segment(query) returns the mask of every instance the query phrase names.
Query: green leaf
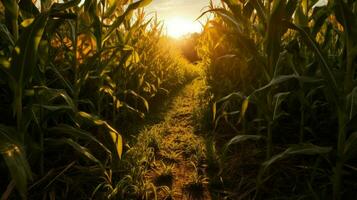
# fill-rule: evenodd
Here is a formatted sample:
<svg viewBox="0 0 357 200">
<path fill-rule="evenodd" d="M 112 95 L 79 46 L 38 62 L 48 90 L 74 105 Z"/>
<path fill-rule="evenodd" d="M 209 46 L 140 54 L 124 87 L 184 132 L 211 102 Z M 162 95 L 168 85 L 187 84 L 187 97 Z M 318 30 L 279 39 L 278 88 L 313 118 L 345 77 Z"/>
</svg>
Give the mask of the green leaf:
<svg viewBox="0 0 357 200">
<path fill-rule="evenodd" d="M 22 21 L 20 25 L 25 28 L 31 25 L 32 23 L 35 19 L 33 18 L 27 18 L 29 19 L 24 19 L 26 20 Z"/>
<path fill-rule="evenodd" d="M 260 172 L 259 172 L 261 177 L 267 170 L 269 168 L 275 163 L 278 161 L 292 157 L 298 155 L 316 155 L 325 154 L 329 153 L 332 149 L 332 147 L 323 147 L 308 143 L 306 144 L 298 144 L 292 145 L 287 149 L 283 152 L 274 156 L 268 160 L 263 163 Z"/>
<path fill-rule="evenodd" d="M 102 24 L 98 16 L 95 16 L 94 19 L 94 21 L 92 25 L 93 25 L 95 40 L 96 40 L 97 48 L 99 51 L 102 47 Z"/>
<path fill-rule="evenodd" d="M 102 168 L 104 169 L 104 167 L 102 163 L 94 156 L 93 155 L 89 149 L 79 144 L 72 139 L 70 138 L 62 138 L 58 139 L 45 139 L 46 144 L 49 145 L 56 145 L 56 146 L 60 145 L 67 144 L 74 148 L 74 149 L 85 157 L 97 164 Z"/>
<path fill-rule="evenodd" d="M 0 59 L 0 65 L 2 70 L 8 75 L 8 71 L 10 68 L 10 63 L 6 57 L 1 56 Z"/>
<path fill-rule="evenodd" d="M 290 19 L 294 13 L 297 7 L 298 1 L 294 0 L 289 0 L 287 3 L 285 11 L 285 17 L 286 19 Z"/>
<path fill-rule="evenodd" d="M 143 97 L 135 92 L 136 91 L 131 90 L 127 90 L 126 89 L 125 94 L 130 94 L 137 98 L 137 99 L 141 100 L 141 101 L 143 104 L 147 112 L 149 112 L 149 104 L 147 100 Z"/>
<path fill-rule="evenodd" d="M 346 161 L 354 158 L 357 157 L 357 132 L 353 132 L 348 138 L 346 141 L 344 151 L 344 155 L 343 159 Z"/>
<path fill-rule="evenodd" d="M 323 80 L 311 77 L 301 76 L 294 74 L 290 75 L 281 75 L 274 78 L 266 85 L 260 88 L 255 90 L 253 93 L 253 94 L 264 90 L 273 86 L 275 86 L 286 82 L 287 81 L 294 80 L 294 79 L 304 83 L 318 83 L 322 81 Z"/>
<path fill-rule="evenodd" d="M 273 119 L 274 120 L 278 118 L 278 116 L 280 116 L 279 112 L 279 108 L 281 104 L 284 100 L 290 93 L 291 92 L 281 92 L 283 93 L 278 93 L 274 95 L 274 103 L 273 101 L 274 106 Z"/>
<path fill-rule="evenodd" d="M 103 39 L 102 43 L 104 43 L 109 38 L 113 31 L 117 29 L 126 19 L 127 17 L 131 15 L 131 14 L 134 10 L 145 6 L 152 2 L 152 0 L 141 0 L 134 3 L 130 4 L 122 15 L 116 18 L 116 19 L 110 27 Z"/>
<path fill-rule="evenodd" d="M 115 152 L 119 158 L 121 158 L 123 147 L 123 143 L 122 136 L 112 127 L 105 121 L 99 118 L 98 116 L 94 115 L 84 112 L 78 112 L 78 115 L 84 119 L 98 126 L 102 126 L 102 127 L 106 128 L 110 136 L 115 147 Z"/>
<path fill-rule="evenodd" d="M 240 117 L 239 122 L 243 119 L 248 108 L 249 104 L 249 97 L 248 97 L 244 99 L 242 103 L 240 114 Z"/>
<path fill-rule="evenodd" d="M 244 31 L 243 30 L 243 24 L 242 19 L 237 18 L 230 12 L 224 9 L 212 9 L 211 12 L 214 12 L 218 14 L 223 19 L 224 19 L 227 24 L 231 24 L 231 25 L 235 26 L 236 30 L 240 32 Z"/>
<path fill-rule="evenodd" d="M 242 93 L 238 92 L 234 92 L 222 98 L 215 102 L 218 103 L 224 102 L 232 98 L 235 98 L 244 99 L 244 95 Z"/>
<path fill-rule="evenodd" d="M 272 76 L 275 68 L 278 61 L 279 55 L 281 51 L 281 41 L 283 33 L 283 27 L 281 21 L 284 17 L 284 12 L 286 7 L 285 2 L 284 0 L 276 0 L 274 1 L 273 2 L 273 6 L 268 23 L 268 26 L 265 39 L 266 47 L 266 53 L 268 56 L 268 64 L 269 68 L 268 70 L 270 75 Z"/>
<path fill-rule="evenodd" d="M 106 146 L 94 137 L 91 133 L 81 129 L 77 128 L 64 124 L 51 128 L 47 130 L 51 132 L 56 132 L 62 134 L 71 136 L 74 138 L 79 138 L 94 142 L 100 146 L 105 152 L 109 154 L 111 153 Z"/>
<path fill-rule="evenodd" d="M 123 151 L 123 141 L 122 137 L 118 132 L 114 131 L 109 131 L 109 133 L 113 142 L 114 143 L 116 148 L 116 152 L 119 157 L 120 158 L 121 158 Z"/>
<path fill-rule="evenodd" d="M 51 111 L 54 111 L 64 109 L 69 109 L 76 113 L 77 109 L 73 101 L 73 99 L 69 96 L 65 90 L 55 89 L 50 88 L 43 86 L 34 86 L 33 89 L 25 91 L 25 95 L 30 96 L 35 96 L 40 97 L 41 101 L 41 102 L 32 105 L 42 107 Z M 59 103 L 61 102 L 58 100 L 62 100 L 63 103 Z"/>
<path fill-rule="evenodd" d="M 14 180 L 17 189 L 21 195 L 23 199 L 26 199 L 27 191 L 27 187 L 28 181 L 32 176 L 31 170 L 25 154 L 24 148 L 20 144 L 16 138 L 14 138 L 17 134 L 15 128 L 10 127 L 0 124 L 0 152 L 3 157 L 6 164 L 13 180 Z"/>
<path fill-rule="evenodd" d="M 16 0 L 1 0 L 2 3 L 5 8 L 5 20 L 7 24 L 11 27 L 11 31 L 15 41 L 18 40 L 19 29 L 18 24 L 18 19 L 20 14 L 19 12 L 19 8 L 18 4 Z"/>
<path fill-rule="evenodd" d="M 130 111 L 135 113 L 141 117 L 142 118 L 146 117 L 145 116 L 145 114 L 137 109 L 124 102 L 121 102 L 121 106 L 122 106 Z"/>
<path fill-rule="evenodd" d="M 25 18 L 25 19 L 30 18 L 32 18 L 40 14 L 40 12 L 32 0 L 21 0 L 20 2 L 19 0 L 19 5 L 21 12 L 21 16 Z"/>
<path fill-rule="evenodd" d="M 300 32 L 303 37 L 305 42 L 312 47 L 315 52 L 316 52 L 317 56 L 320 61 L 322 65 L 321 70 L 324 76 L 325 81 L 326 79 L 326 84 L 331 94 L 332 94 L 335 102 L 333 103 L 338 104 L 338 97 L 337 97 L 339 89 L 338 90 L 338 85 L 329 65 L 318 45 L 315 40 L 311 37 L 309 33 L 307 32 L 302 28 L 290 22 L 286 21 L 283 22 L 287 23 L 288 27 L 299 32 Z"/>
<path fill-rule="evenodd" d="M 40 43 L 48 17 L 47 13 L 44 13 L 35 18 L 34 22 L 31 25 L 24 29 L 22 34 L 17 42 L 12 54 L 9 72 L 11 81 L 10 86 L 13 90 L 14 94 L 13 109 L 17 117 L 17 122 L 19 126 L 22 115 L 22 102 L 23 90 L 27 83 L 33 77 L 31 77 L 36 66 L 37 54 L 38 47 Z"/>
<path fill-rule="evenodd" d="M 2 0 L 3 6 L 4 4 L 5 9 L 9 14 L 12 19 L 13 17 L 13 20 L 17 20 L 18 18 L 19 13 L 18 10 L 19 12 L 19 7 L 16 0 Z"/>
<path fill-rule="evenodd" d="M 48 11 L 50 7 L 53 2 L 52 0 L 40 0 L 41 6 L 41 11 L 44 12 Z"/>
<path fill-rule="evenodd" d="M 226 145 L 226 147 L 230 147 L 228 146 L 239 143 L 246 141 L 251 140 L 255 141 L 265 139 L 265 137 L 264 136 L 256 135 L 238 135 L 236 136 L 229 141 Z"/>
<path fill-rule="evenodd" d="M 1 40 L 5 42 L 12 47 L 15 46 L 14 38 L 13 37 L 8 29 L 4 24 L 0 24 L 0 36 Z"/>
<path fill-rule="evenodd" d="M 260 20 L 264 23 L 267 21 L 267 15 L 265 10 L 264 5 L 261 0 L 249 0 L 249 1 L 254 7 Z"/>
<path fill-rule="evenodd" d="M 67 92 L 68 90 L 70 94 L 74 94 L 74 91 L 73 86 L 61 73 L 53 63 L 49 63 L 49 69 L 51 69 L 58 78 L 64 85 L 65 87 L 66 85 Z"/>
<path fill-rule="evenodd" d="M 248 107 L 248 100 L 242 93 L 238 92 L 234 92 L 230 94 L 224 97 L 223 97 L 217 101 L 213 103 L 212 111 L 213 117 L 213 122 L 217 125 L 219 118 L 222 118 L 223 116 L 227 116 L 227 113 L 225 113 L 217 118 L 217 105 L 224 102 L 228 101 L 233 98 L 237 98 L 243 100 L 242 107 L 241 106 L 241 111 L 238 111 L 230 113 L 229 115 L 234 115 L 240 113 L 240 117 L 242 118 L 244 116 L 245 112 Z M 244 112 L 241 112 L 242 111 Z"/>
<path fill-rule="evenodd" d="M 99 118 L 98 116 L 94 115 L 84 112 L 78 112 L 78 115 L 87 120 L 91 122 L 96 125 L 104 125 L 104 127 L 107 123 L 107 122 Z"/>
<path fill-rule="evenodd" d="M 212 111 L 213 119 L 212 119 L 214 123 L 216 120 L 217 108 L 217 104 L 215 101 L 212 106 Z"/>
<path fill-rule="evenodd" d="M 215 126 L 213 127 L 217 128 L 219 123 L 222 118 L 224 118 L 224 119 L 228 124 L 228 117 L 231 116 L 240 115 L 240 111 L 238 110 L 230 112 L 223 111 L 222 114 L 219 115 L 215 121 Z"/>
<path fill-rule="evenodd" d="M 349 112 L 348 114 L 349 120 L 352 120 L 355 115 L 356 117 L 357 113 L 357 87 L 356 87 L 352 89 L 351 93 L 348 94 L 346 100 L 347 98 L 347 111 Z"/>
<path fill-rule="evenodd" d="M 21 87 L 21 83 L 25 83 L 31 78 L 32 72 L 36 65 L 37 51 L 48 17 L 47 14 L 42 14 L 35 18 L 35 19 L 31 25 L 24 29 L 22 34 L 17 42 L 12 55 L 11 66 L 11 74 L 16 81 Z"/>
<path fill-rule="evenodd" d="M 322 8 L 324 9 L 319 9 L 315 11 L 314 12 L 312 17 L 314 21 L 315 22 L 311 32 L 312 33 L 312 37 L 316 37 L 316 36 L 324 25 L 326 24 L 326 21 L 328 17 L 330 14 L 330 10 L 326 8 Z M 331 41 L 327 39 L 329 38 L 325 38 L 325 40 L 329 41 Z M 296 23 L 300 25 L 302 24 L 300 23 Z M 329 30 L 325 31 L 328 32 L 328 31 Z"/>
</svg>

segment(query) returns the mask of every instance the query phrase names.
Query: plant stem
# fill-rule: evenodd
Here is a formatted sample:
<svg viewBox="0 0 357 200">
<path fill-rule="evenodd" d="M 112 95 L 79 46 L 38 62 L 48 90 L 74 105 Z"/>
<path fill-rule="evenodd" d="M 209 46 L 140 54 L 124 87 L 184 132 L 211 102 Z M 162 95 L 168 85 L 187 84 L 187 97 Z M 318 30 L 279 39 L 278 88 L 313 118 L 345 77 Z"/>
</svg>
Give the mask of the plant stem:
<svg viewBox="0 0 357 200">
<path fill-rule="evenodd" d="M 333 192 L 334 199 L 337 200 L 341 199 L 341 195 L 340 194 L 341 192 L 342 178 L 343 180 L 342 173 L 344 162 L 344 157 L 343 159 L 344 154 L 345 144 L 345 136 L 346 138 L 345 125 L 346 120 L 345 113 L 341 110 L 341 106 L 337 108 L 339 131 L 338 129 L 337 157 L 336 166 L 334 171 Z"/>
<path fill-rule="evenodd" d="M 268 122 L 267 133 L 267 151 L 266 158 L 267 160 L 271 158 L 272 154 L 272 122 Z"/>
<path fill-rule="evenodd" d="M 79 69 L 77 57 L 77 53 L 78 49 L 77 50 L 78 38 L 77 34 L 78 28 L 78 19 L 75 19 L 74 36 L 73 52 L 74 56 L 73 58 L 74 74 L 74 103 L 77 110 L 78 108 L 79 93 L 80 88 L 79 83 Z"/>
<path fill-rule="evenodd" d="M 303 106 L 301 108 L 300 126 L 300 134 L 299 141 L 301 144 L 304 140 L 304 128 L 305 114 Z"/>
</svg>

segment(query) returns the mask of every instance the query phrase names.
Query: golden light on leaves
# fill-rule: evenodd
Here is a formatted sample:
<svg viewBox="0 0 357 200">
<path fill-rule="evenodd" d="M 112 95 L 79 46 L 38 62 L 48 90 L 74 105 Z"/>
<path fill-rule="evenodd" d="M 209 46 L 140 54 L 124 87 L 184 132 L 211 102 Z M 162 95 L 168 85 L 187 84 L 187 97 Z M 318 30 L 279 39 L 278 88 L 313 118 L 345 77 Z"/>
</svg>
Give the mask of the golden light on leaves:
<svg viewBox="0 0 357 200">
<path fill-rule="evenodd" d="M 98 116 L 92 115 L 88 113 L 84 112 L 78 112 L 79 116 L 89 120 L 96 125 L 101 126 L 102 126 L 108 130 L 108 134 L 109 133 L 116 150 L 117 154 L 118 154 L 119 158 L 121 158 L 123 147 L 123 141 L 121 136 L 118 131 L 117 131 L 112 127 L 105 121 L 100 119 Z"/>
<path fill-rule="evenodd" d="M 116 132 L 112 131 L 109 131 L 109 132 L 114 144 L 115 144 L 115 147 L 119 157 L 120 159 L 122 154 L 123 148 L 123 143 L 121 135 Z"/>
<path fill-rule="evenodd" d="M 94 38 L 91 34 L 82 34 L 78 36 L 77 45 L 77 58 L 80 64 L 82 64 L 85 58 L 93 55 L 95 50 L 96 50 L 96 42 Z"/>
<path fill-rule="evenodd" d="M 34 20 L 34 18 L 28 18 L 30 19 L 25 19 L 20 25 L 25 28 L 32 24 L 32 23 Z"/>
<path fill-rule="evenodd" d="M 20 152 L 20 148 L 19 147 L 15 145 L 10 145 L 12 146 L 8 148 L 5 152 L 5 153 L 8 157 L 12 157 L 15 153 L 19 153 Z"/>
</svg>

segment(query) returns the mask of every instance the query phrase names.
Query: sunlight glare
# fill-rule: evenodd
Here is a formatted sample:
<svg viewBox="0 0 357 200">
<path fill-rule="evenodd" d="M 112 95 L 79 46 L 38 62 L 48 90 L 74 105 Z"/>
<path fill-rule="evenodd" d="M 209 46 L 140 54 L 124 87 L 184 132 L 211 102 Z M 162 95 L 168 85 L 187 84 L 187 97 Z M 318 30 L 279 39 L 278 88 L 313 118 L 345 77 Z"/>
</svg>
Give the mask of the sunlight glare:
<svg viewBox="0 0 357 200">
<path fill-rule="evenodd" d="M 168 19 L 165 23 L 168 36 L 175 38 L 179 38 L 187 34 L 197 32 L 201 32 L 202 28 L 200 23 L 199 22 L 188 19 L 176 17 L 174 18 Z"/>
</svg>

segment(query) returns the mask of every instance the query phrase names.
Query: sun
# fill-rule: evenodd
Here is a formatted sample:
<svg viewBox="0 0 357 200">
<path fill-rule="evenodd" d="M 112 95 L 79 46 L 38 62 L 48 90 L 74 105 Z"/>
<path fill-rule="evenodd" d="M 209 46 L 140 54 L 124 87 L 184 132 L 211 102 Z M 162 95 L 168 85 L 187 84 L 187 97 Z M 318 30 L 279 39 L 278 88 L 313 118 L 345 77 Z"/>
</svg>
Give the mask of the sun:
<svg viewBox="0 0 357 200">
<path fill-rule="evenodd" d="M 168 37 L 169 36 L 175 38 L 179 38 L 187 34 L 197 32 L 201 32 L 202 28 L 200 23 L 196 21 L 196 22 L 192 20 L 184 18 L 176 17 L 166 20 L 165 23 Z"/>
</svg>

